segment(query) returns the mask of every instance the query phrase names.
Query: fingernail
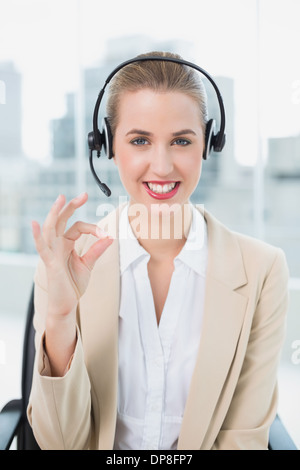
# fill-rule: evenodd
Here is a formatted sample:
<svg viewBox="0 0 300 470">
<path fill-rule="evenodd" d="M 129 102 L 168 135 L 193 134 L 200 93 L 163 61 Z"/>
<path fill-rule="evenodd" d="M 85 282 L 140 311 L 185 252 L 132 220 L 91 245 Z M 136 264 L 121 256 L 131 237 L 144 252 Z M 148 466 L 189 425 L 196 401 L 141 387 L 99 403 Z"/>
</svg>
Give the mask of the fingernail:
<svg viewBox="0 0 300 470">
<path fill-rule="evenodd" d="M 99 238 L 104 240 L 105 239 L 109 239 L 114 240 L 114 238 L 106 233 L 105 231 L 98 227 L 96 229 L 96 234 L 98 237 Z"/>
<path fill-rule="evenodd" d="M 96 229 L 96 235 L 100 238 L 104 238 L 106 235 L 104 231 L 102 231 L 98 226 Z"/>
<path fill-rule="evenodd" d="M 40 226 L 39 226 L 38 222 L 37 222 L 33 220 L 31 223 L 32 231 L 34 235 L 34 236 L 38 234 L 40 230 Z"/>
<path fill-rule="evenodd" d="M 86 196 L 86 192 L 84 192 L 82 193 L 76 197 L 75 196 L 74 201 L 76 201 L 76 202 L 80 200 L 85 194 Z"/>
</svg>

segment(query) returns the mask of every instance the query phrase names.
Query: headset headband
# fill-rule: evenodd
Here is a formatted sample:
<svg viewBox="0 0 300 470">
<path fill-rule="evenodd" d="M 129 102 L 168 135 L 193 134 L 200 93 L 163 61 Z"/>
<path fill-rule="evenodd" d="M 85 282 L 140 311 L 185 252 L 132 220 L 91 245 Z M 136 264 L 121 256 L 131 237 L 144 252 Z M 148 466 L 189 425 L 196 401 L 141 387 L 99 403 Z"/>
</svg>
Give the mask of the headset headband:
<svg viewBox="0 0 300 470">
<path fill-rule="evenodd" d="M 112 191 L 103 183 L 99 179 L 95 172 L 93 165 L 92 156 L 93 151 L 97 151 L 97 155 L 99 158 L 103 144 L 108 155 L 108 159 L 112 157 L 110 149 L 112 145 L 112 136 L 107 118 L 104 118 L 104 127 L 101 133 L 98 128 L 98 116 L 99 110 L 106 87 L 114 76 L 123 68 L 132 63 L 150 61 L 156 61 L 171 62 L 184 65 L 192 68 L 196 70 L 206 77 L 214 88 L 218 101 L 220 112 L 220 130 L 214 135 L 215 120 L 209 120 L 206 125 L 205 148 L 205 152 L 202 158 L 207 159 L 212 148 L 216 152 L 221 152 L 224 147 L 226 139 L 225 130 L 225 110 L 221 94 L 215 82 L 208 72 L 195 64 L 184 60 L 171 57 L 157 56 L 145 56 L 143 57 L 136 57 L 121 63 L 110 73 L 105 82 L 103 87 L 99 93 L 95 106 L 93 116 L 93 132 L 88 133 L 88 143 L 90 151 L 90 165 L 92 173 L 97 183 L 106 196 L 110 196 Z"/>
</svg>

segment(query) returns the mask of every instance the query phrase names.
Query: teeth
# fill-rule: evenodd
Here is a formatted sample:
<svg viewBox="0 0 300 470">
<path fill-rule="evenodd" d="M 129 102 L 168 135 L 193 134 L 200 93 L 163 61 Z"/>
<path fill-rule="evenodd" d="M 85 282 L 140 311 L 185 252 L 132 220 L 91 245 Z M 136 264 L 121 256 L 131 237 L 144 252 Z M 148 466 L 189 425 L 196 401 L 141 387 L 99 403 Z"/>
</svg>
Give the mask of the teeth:
<svg viewBox="0 0 300 470">
<path fill-rule="evenodd" d="M 147 182 L 148 187 L 154 192 L 159 194 L 164 193 L 162 194 L 167 193 L 173 190 L 176 184 L 175 182 L 168 184 L 160 185 L 162 184 L 153 184 L 149 182 L 148 184 Z"/>
</svg>

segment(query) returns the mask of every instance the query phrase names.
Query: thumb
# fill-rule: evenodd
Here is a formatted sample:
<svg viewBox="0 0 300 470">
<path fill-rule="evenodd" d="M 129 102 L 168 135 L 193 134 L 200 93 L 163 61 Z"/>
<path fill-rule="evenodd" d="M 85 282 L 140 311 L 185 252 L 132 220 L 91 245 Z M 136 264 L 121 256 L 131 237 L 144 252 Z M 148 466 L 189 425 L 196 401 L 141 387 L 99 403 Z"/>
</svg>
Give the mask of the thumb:
<svg viewBox="0 0 300 470">
<path fill-rule="evenodd" d="M 103 253 L 112 243 L 114 239 L 110 237 L 106 237 L 101 239 L 92 245 L 89 249 L 81 259 L 91 272 L 97 260 Z"/>
</svg>

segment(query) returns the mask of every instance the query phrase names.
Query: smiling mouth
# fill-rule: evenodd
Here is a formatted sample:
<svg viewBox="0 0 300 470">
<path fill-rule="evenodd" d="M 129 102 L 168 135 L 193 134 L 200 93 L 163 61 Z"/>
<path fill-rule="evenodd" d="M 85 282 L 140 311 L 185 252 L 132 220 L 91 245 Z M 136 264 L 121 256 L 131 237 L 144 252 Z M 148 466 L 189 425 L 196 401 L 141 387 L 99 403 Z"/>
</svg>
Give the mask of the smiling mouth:
<svg viewBox="0 0 300 470">
<path fill-rule="evenodd" d="M 180 182 L 176 181 L 178 182 L 144 182 L 143 184 L 148 194 L 155 199 L 167 199 L 172 197 L 177 193 L 180 183 Z"/>
<path fill-rule="evenodd" d="M 176 182 L 161 184 L 154 183 L 148 182 L 146 184 L 151 191 L 157 194 L 166 194 L 172 191 L 175 187 L 177 183 Z"/>
</svg>

